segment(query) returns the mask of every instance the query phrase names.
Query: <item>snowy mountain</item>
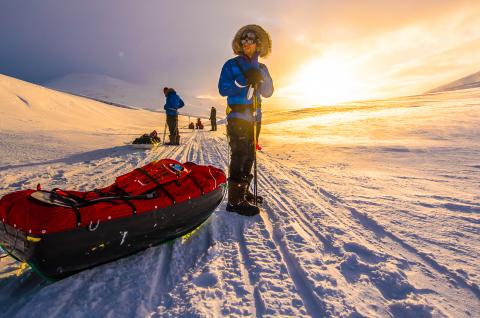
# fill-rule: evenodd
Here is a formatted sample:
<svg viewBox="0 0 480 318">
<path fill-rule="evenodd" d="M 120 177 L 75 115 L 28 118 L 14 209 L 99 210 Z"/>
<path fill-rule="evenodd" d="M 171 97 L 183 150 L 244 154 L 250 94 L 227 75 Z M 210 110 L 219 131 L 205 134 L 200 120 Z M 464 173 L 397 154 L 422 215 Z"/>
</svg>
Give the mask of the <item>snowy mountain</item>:
<svg viewBox="0 0 480 318">
<path fill-rule="evenodd" d="M 2 102 L 0 113 L 2 120 L 0 127 L 2 131 L 8 130 L 15 131 L 60 130 L 71 130 L 90 131 L 96 129 L 111 129 L 122 127 L 126 120 L 130 120 L 132 125 L 143 123 L 155 114 L 150 111 L 138 109 L 125 109 L 60 92 L 2 75 L 0 75 L 0 98 Z M 157 118 L 162 115 L 156 114 Z M 25 126 L 25 122 L 30 123 Z"/>
<path fill-rule="evenodd" d="M 159 110 L 163 111 L 163 106 L 165 102 L 165 97 L 163 93 L 163 87 L 158 87 L 144 86 L 103 75 L 93 74 L 76 74 L 69 74 L 63 77 L 49 81 L 43 84 L 47 87 L 62 91 L 69 92 L 80 95 L 121 104 L 138 108 L 143 108 L 153 110 Z M 212 105 L 219 109 L 220 101 L 200 98 L 189 95 L 188 92 L 179 92 L 186 105 L 179 111 L 184 114 L 190 114 L 194 116 L 208 116 Z"/>
<path fill-rule="evenodd" d="M 480 183 L 480 88 L 435 94 L 345 105 L 344 109 L 310 109 L 294 113 L 266 112 L 260 140 L 264 150 L 258 152 L 259 190 L 266 201 L 259 216 L 248 218 L 224 211 L 227 202 L 222 202 L 208 222 L 192 235 L 80 273 L 55 283 L 47 283 L 31 270 L 9 257 L 0 258 L 0 309 L 5 317 L 274 317 L 478 317 L 480 313 L 480 196 L 477 188 Z M 163 117 L 152 112 L 115 107 L 59 92 L 0 75 L 0 195 L 42 184 L 43 188 L 94 189 L 110 184 L 118 176 L 159 158 L 167 158 L 213 165 L 228 170 L 229 152 L 223 124 L 216 132 L 181 130 L 181 145 L 145 151 L 135 150 L 124 144 L 135 133 L 163 125 Z"/>
<path fill-rule="evenodd" d="M 135 84 L 114 78 L 104 75 L 90 74 L 74 73 L 43 83 L 44 86 L 58 90 L 73 93 L 90 97 L 128 105 L 138 108 L 145 108 L 155 110 L 161 109 L 161 88 L 154 94 L 143 87 Z"/>
<path fill-rule="evenodd" d="M 436 88 L 429 91 L 426 93 L 433 93 L 458 90 L 473 88 L 480 87 L 480 72 L 478 72 L 465 77 L 447 84 Z"/>
<path fill-rule="evenodd" d="M 112 141 L 121 144 L 130 140 L 134 137 L 153 130 L 163 131 L 164 125 L 164 114 L 140 109 L 126 109 L 63 93 L 6 76 L 0 74 L 0 144 L 2 151 L 0 158 L 0 165 L 12 164 L 24 162 L 45 160 L 55 156 L 62 156 L 68 153 L 91 150 L 111 145 Z"/>
</svg>

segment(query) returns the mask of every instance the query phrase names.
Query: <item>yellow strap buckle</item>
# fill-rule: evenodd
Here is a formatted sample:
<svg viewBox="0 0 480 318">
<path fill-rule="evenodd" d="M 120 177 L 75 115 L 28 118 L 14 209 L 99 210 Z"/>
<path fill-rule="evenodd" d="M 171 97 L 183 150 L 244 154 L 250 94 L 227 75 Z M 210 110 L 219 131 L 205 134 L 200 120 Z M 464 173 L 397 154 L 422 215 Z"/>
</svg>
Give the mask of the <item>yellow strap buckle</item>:
<svg viewBox="0 0 480 318">
<path fill-rule="evenodd" d="M 27 236 L 27 241 L 31 242 L 36 243 L 40 241 L 41 241 L 42 238 L 40 237 Z"/>
</svg>

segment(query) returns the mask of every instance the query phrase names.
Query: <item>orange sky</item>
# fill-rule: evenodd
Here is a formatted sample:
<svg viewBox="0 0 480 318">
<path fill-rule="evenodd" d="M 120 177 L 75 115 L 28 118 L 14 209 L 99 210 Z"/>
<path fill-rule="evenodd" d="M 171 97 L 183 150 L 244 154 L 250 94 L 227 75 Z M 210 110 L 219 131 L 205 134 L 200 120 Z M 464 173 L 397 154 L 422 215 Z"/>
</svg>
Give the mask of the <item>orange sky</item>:
<svg viewBox="0 0 480 318">
<path fill-rule="evenodd" d="M 276 94 L 269 103 L 287 105 L 297 105 L 328 104 L 351 100 L 381 98 L 417 94 L 480 70 L 480 1 L 406 1 L 402 4 L 395 4 L 391 1 L 362 1 L 362 3 L 343 7 L 332 3 L 330 14 L 321 13 L 316 20 L 314 12 L 322 7 L 312 3 L 312 7 L 297 8 L 273 21 L 266 19 L 263 24 L 272 24 L 271 30 L 274 43 L 274 53 L 265 63 L 269 66 L 276 82 Z M 322 10 L 329 10 L 327 5 Z"/>
<path fill-rule="evenodd" d="M 174 87 L 183 95 L 201 96 L 221 105 L 225 105 L 225 98 L 220 97 L 217 86 L 220 71 L 224 62 L 232 57 L 231 40 L 237 30 L 243 25 L 255 23 L 261 25 L 271 34 L 273 41 L 273 53 L 265 62 L 270 69 L 276 89 L 273 97 L 265 101 L 265 105 L 299 107 L 363 99 L 373 99 L 418 94 L 480 70 L 480 0 L 262 0 L 226 1 L 222 0 L 188 1 L 146 1 L 139 4 L 128 0 L 76 1 L 49 0 L 48 7 L 41 1 L 25 2 L 5 1 L 0 7 L 0 35 L 2 46 L 0 53 L 0 73 L 37 83 L 43 83 L 73 73 L 88 73 L 104 75 L 139 84 L 157 93 L 165 86 Z"/>
</svg>

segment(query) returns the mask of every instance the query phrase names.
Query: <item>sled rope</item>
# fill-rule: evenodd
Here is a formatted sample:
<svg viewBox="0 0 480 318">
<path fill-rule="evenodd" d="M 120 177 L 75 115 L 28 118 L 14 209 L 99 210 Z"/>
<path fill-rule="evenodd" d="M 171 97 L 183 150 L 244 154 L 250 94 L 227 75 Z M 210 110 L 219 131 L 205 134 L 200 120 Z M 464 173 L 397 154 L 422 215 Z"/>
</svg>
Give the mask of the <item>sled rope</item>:
<svg viewBox="0 0 480 318">
<path fill-rule="evenodd" d="M 71 197 L 67 197 L 53 191 L 49 191 L 39 190 L 41 192 L 50 193 L 56 198 L 63 203 L 72 207 L 80 208 L 91 205 L 103 202 L 111 202 L 119 200 L 124 200 L 128 203 L 128 200 L 134 200 L 151 199 L 155 198 L 155 194 L 150 192 L 150 193 L 139 195 L 135 195 L 129 196 L 131 195 L 119 196 L 106 196 L 89 200 L 85 200 L 78 198 L 81 202 L 76 201 L 75 196 Z M 64 192 L 68 195 L 72 195 L 69 192 Z"/>
<path fill-rule="evenodd" d="M 157 184 L 157 188 L 165 193 L 172 201 L 174 205 L 176 204 L 176 200 L 175 199 L 157 180 L 146 171 L 144 169 L 140 168 L 136 168 L 135 170 L 139 171 L 150 179 L 156 184 Z"/>
<path fill-rule="evenodd" d="M 135 206 L 130 200 L 152 199 L 156 197 L 154 193 L 148 193 L 143 195 L 129 196 L 108 196 L 94 199 L 90 200 L 86 200 L 76 196 L 68 192 L 62 191 L 66 195 L 59 194 L 57 191 L 61 189 L 56 188 L 51 191 L 38 190 L 42 192 L 48 193 L 55 199 L 72 209 L 75 214 L 76 221 L 77 227 L 80 227 L 82 220 L 81 215 L 80 208 L 96 204 L 102 202 L 108 202 L 112 204 L 118 204 L 114 201 L 123 201 L 132 208 L 132 214 L 136 215 L 137 211 Z"/>
<path fill-rule="evenodd" d="M 204 191 L 203 188 L 194 177 L 189 174 L 188 173 L 187 178 L 191 179 L 194 184 L 200 189 L 202 195 L 204 195 Z"/>
</svg>

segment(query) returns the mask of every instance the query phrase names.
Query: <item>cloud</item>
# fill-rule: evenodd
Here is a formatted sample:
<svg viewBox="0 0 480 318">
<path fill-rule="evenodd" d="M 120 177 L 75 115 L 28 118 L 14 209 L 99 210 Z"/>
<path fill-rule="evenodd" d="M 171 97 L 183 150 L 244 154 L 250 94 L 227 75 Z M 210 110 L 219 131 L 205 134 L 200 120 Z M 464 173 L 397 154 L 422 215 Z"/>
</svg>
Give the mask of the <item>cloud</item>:
<svg viewBox="0 0 480 318">
<path fill-rule="evenodd" d="M 278 89 L 288 86 L 294 75 L 306 62 L 340 52 L 356 65 L 356 70 L 371 86 L 378 85 L 375 89 L 370 86 L 371 94 L 399 94 L 398 85 L 409 85 L 400 93 L 416 92 L 426 86 L 430 78 L 433 86 L 443 79 L 449 80 L 456 74 L 463 74 L 476 63 L 473 58 L 480 48 L 474 43 L 480 29 L 478 20 L 480 3 L 476 1 L 433 0 L 335 1 L 300 0 L 295 2 L 283 0 L 228 2 L 219 0 L 205 1 L 145 1 L 138 3 L 125 0 L 116 0 L 67 2 L 59 0 L 3 2 L 0 8 L 0 36 L 2 43 L 0 54 L 0 72 L 34 82 L 41 82 L 70 73 L 98 73 L 151 86 L 172 86 L 195 95 L 216 95 L 219 72 L 224 61 L 232 56 L 230 43 L 234 33 L 240 26 L 251 23 L 259 23 L 271 33 L 273 40 L 273 53 L 266 62 Z M 445 72 L 443 77 L 432 72 Z M 455 68 L 456 72 L 448 71 L 449 66 Z"/>
<path fill-rule="evenodd" d="M 445 7 L 433 9 L 415 18 L 399 16 L 384 28 L 378 28 L 377 22 L 362 24 L 360 20 L 353 20 L 349 23 L 353 26 L 358 24 L 361 31 L 350 31 L 344 26 L 341 30 L 341 40 L 323 41 L 307 33 L 300 33 L 294 38 L 304 60 L 331 60 L 335 64 L 339 64 L 339 59 L 343 59 L 343 64 L 350 65 L 350 75 L 345 78 L 345 87 L 351 87 L 344 95 L 354 98 L 380 98 L 416 94 L 457 78 L 479 70 L 478 57 L 480 53 L 480 35 L 479 4 L 472 6 L 451 6 L 452 2 L 444 3 Z M 297 70 L 302 67 L 302 63 L 289 66 L 286 84 L 278 89 L 282 93 L 288 92 L 295 78 Z M 321 82 L 330 77 L 319 70 L 318 79 Z M 347 83 L 348 78 L 359 78 L 358 83 Z M 366 29 L 366 25 L 376 25 L 374 30 Z M 324 72 L 336 72 L 325 66 Z M 320 33 L 327 33 L 330 31 L 324 28 Z M 372 13 L 364 14 L 363 18 L 369 17 Z M 322 87 L 317 87 L 319 97 Z M 337 59 L 330 58 L 335 55 Z"/>
</svg>

